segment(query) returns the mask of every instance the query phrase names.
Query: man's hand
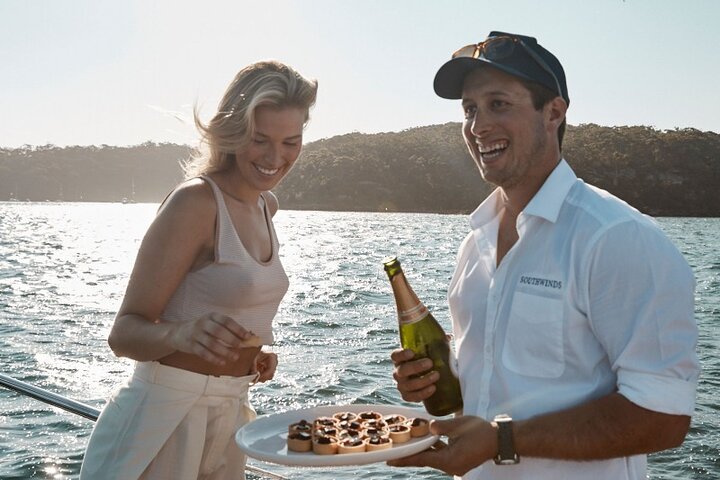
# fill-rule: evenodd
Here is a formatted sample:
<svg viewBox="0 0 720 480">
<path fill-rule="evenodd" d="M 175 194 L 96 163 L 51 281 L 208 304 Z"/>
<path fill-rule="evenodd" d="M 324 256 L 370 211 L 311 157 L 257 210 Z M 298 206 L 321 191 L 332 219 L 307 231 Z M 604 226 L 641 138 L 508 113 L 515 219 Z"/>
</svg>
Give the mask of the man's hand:
<svg viewBox="0 0 720 480">
<path fill-rule="evenodd" d="M 393 376 L 397 384 L 397 388 L 404 400 L 412 402 L 420 402 L 430 397 L 436 390 L 435 384 L 439 378 L 439 373 L 431 370 L 433 366 L 433 361 L 425 357 L 414 361 L 414 353 L 408 349 L 399 349 L 391 352 L 391 359 L 395 365 Z"/>
<path fill-rule="evenodd" d="M 473 416 L 462 416 L 449 420 L 436 420 L 431 422 L 430 427 L 431 434 L 448 436 L 448 446 L 444 448 L 432 448 L 411 456 L 393 460 L 387 462 L 389 466 L 404 467 L 431 467 L 452 475 L 463 475 L 469 471 L 494 457 L 497 452 L 497 430 L 488 422 L 479 417 Z"/>
</svg>

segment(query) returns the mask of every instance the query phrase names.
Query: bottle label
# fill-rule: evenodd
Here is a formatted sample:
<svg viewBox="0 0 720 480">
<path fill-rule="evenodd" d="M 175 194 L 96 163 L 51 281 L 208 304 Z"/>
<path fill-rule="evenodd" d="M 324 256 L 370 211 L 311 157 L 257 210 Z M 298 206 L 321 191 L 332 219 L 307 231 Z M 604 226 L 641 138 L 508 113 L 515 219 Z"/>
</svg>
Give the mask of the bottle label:
<svg viewBox="0 0 720 480">
<path fill-rule="evenodd" d="M 399 311 L 399 323 L 403 325 L 407 325 L 415 323 L 419 321 L 425 317 L 428 313 L 428 309 L 421 302 L 414 307 L 407 310 Z"/>
</svg>

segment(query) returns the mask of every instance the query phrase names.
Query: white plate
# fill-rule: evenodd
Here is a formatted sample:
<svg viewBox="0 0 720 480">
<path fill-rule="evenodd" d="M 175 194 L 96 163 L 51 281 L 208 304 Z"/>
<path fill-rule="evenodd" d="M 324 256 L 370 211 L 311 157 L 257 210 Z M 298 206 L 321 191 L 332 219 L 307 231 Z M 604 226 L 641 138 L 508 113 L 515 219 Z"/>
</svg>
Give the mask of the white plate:
<svg viewBox="0 0 720 480">
<path fill-rule="evenodd" d="M 295 452 L 287 450 L 287 435 L 289 425 L 304 419 L 310 422 L 320 416 L 330 416 L 335 413 L 347 411 L 355 413 L 372 410 L 384 415 L 399 414 L 408 418 L 421 417 L 428 419 L 434 418 L 423 410 L 391 405 L 360 405 L 322 406 L 262 416 L 240 428 L 237 432 L 235 438 L 237 445 L 249 456 L 266 462 L 295 466 L 335 466 L 358 465 L 380 462 L 411 455 L 427 449 L 437 441 L 438 436 L 432 435 L 413 439 L 408 442 L 396 445 L 389 449 L 370 452 L 349 454 L 319 455 L 312 452 Z"/>
</svg>

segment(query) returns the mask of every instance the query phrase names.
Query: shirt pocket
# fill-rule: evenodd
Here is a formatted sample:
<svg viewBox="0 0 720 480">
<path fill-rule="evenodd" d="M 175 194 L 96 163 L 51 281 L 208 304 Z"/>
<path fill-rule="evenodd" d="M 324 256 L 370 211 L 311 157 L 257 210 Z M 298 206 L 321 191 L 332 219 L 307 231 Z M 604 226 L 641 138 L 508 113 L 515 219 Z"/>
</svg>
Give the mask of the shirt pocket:
<svg viewBox="0 0 720 480">
<path fill-rule="evenodd" d="M 546 297 L 515 291 L 512 304 L 502 354 L 502 362 L 507 369 L 522 375 L 541 378 L 558 378 L 563 372 L 565 367 L 563 333 L 563 303 L 561 299 Z"/>
</svg>

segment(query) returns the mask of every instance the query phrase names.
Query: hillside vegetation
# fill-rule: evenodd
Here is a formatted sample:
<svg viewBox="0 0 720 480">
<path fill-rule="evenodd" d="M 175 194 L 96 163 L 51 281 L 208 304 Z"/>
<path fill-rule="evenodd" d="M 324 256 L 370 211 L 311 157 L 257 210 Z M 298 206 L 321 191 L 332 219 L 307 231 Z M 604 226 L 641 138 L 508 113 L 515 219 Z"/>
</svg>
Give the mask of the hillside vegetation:
<svg viewBox="0 0 720 480">
<path fill-rule="evenodd" d="M 462 213 L 472 211 L 493 188 L 483 182 L 462 141 L 459 122 L 410 129 L 400 132 L 372 134 L 351 133 L 307 144 L 295 167 L 275 191 L 283 208 L 350 211 L 388 211 Z M 647 213 L 660 216 L 720 216 L 720 134 L 689 129 L 661 131 L 648 127 L 605 127 L 589 124 L 568 127 L 563 149 L 565 157 L 582 179 L 611 192 Z M 139 202 L 159 202 L 182 177 L 180 162 L 191 154 L 188 145 L 146 143 L 130 147 L 58 147 L 51 145 L 0 150 L 0 200 L 63 201 L 119 201 L 124 198 Z"/>
</svg>

